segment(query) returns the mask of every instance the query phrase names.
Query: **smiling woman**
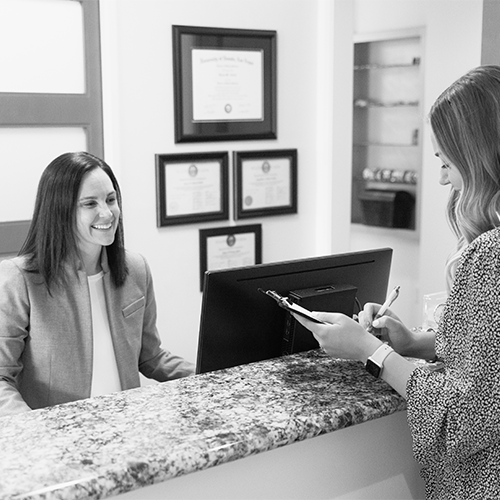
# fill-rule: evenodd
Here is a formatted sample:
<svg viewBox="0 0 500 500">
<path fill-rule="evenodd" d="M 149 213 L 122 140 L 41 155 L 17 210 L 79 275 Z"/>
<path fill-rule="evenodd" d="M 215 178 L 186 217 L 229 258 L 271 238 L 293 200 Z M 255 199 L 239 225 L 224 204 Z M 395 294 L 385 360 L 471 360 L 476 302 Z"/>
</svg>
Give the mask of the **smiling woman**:
<svg viewBox="0 0 500 500">
<path fill-rule="evenodd" d="M 109 176 L 101 169 L 96 168 L 85 175 L 80 190 L 76 213 L 76 235 L 79 252 L 85 267 L 87 274 L 93 274 L 100 271 L 99 264 L 101 250 L 102 246 L 108 246 L 113 243 L 120 216 L 120 209 L 116 192 Z"/>
<path fill-rule="evenodd" d="M 64 153 L 51 162 L 44 171 L 39 183 L 34 212 L 28 235 L 18 257 L 0 262 L 0 416 L 7 415 L 140 386 L 139 372 L 160 382 L 194 374 L 194 365 L 162 349 L 156 325 L 156 305 L 150 269 L 143 256 L 125 251 L 124 245 L 120 188 L 111 168 L 102 160 L 86 152 Z"/>
<path fill-rule="evenodd" d="M 439 158 L 443 163 L 441 167 L 441 172 L 439 181 L 441 185 L 446 185 L 451 184 L 452 188 L 456 191 L 461 191 L 463 184 L 463 180 L 459 170 L 452 162 L 448 160 L 446 156 L 442 153 L 435 137 L 431 131 L 431 141 L 435 152 L 435 156 Z"/>
<path fill-rule="evenodd" d="M 32 222 L 27 237 L 19 254 L 26 257 L 28 270 L 41 274 L 48 288 L 66 283 L 68 267 L 82 267 L 87 274 L 94 274 L 100 270 L 101 253 L 102 247 L 106 247 L 106 254 L 113 283 L 121 288 L 127 276 L 122 222 L 120 217 L 121 193 L 117 180 L 111 168 L 100 158 L 85 152 L 64 153 L 51 162 L 43 172 L 39 183 Z M 107 223 L 114 218 L 114 230 L 105 240 L 97 229 L 92 229 L 92 224 Z M 108 211 L 114 215 L 110 217 Z"/>
</svg>

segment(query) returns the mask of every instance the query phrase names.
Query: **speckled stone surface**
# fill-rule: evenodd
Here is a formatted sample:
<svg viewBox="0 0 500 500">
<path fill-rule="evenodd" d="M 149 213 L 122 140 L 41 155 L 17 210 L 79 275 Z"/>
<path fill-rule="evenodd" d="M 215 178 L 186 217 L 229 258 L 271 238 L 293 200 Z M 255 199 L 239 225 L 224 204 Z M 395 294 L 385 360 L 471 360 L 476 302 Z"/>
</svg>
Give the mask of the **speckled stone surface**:
<svg viewBox="0 0 500 500">
<path fill-rule="evenodd" d="M 184 379 L 30 412 L 16 416 L 0 418 L 0 499 L 61 499 L 104 498 L 309 438 L 406 409 L 405 401 L 385 383 L 370 376 L 358 362 L 334 360 L 317 350 L 191 377 Z"/>
</svg>

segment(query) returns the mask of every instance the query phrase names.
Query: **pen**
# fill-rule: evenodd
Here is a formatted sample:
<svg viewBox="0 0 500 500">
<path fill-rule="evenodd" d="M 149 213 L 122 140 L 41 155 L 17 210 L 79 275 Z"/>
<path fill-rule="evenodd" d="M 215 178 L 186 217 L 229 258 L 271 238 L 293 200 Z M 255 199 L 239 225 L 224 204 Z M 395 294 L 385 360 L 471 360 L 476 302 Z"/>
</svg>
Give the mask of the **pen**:
<svg viewBox="0 0 500 500">
<path fill-rule="evenodd" d="M 385 315 L 386 312 L 393 303 L 397 298 L 399 295 L 400 286 L 396 286 L 391 292 L 388 296 L 386 300 L 381 307 L 375 316 L 373 320 L 374 321 Z M 373 330 L 373 326 L 371 324 L 368 330 L 368 331 L 372 331 Z"/>
</svg>

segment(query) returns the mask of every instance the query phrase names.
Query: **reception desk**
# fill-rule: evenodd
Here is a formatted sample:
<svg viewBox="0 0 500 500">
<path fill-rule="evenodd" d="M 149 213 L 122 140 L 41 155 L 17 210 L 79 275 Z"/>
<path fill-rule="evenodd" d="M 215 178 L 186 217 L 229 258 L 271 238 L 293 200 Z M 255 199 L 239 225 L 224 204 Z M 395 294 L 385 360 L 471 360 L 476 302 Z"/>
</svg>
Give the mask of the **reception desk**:
<svg viewBox="0 0 500 500">
<path fill-rule="evenodd" d="M 123 499 L 196 498 L 393 498 L 424 498 L 418 466 L 411 456 L 411 441 L 405 418 L 405 401 L 386 384 L 368 375 L 359 362 L 335 360 L 316 350 L 62 405 L 0 419 L 0 499 L 96 499 L 121 495 Z"/>
</svg>

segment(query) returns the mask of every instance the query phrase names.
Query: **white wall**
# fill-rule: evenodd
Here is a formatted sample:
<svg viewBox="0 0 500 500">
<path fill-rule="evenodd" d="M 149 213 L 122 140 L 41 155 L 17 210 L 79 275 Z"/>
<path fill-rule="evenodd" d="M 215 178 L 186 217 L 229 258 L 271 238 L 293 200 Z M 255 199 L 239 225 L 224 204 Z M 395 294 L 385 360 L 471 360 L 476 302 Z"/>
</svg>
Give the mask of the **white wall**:
<svg viewBox="0 0 500 500">
<path fill-rule="evenodd" d="M 315 254 L 339 253 L 349 251 L 350 227 L 350 197 L 351 183 L 352 141 L 353 49 L 352 38 L 354 23 L 354 3 L 349 0 L 345 1 L 318 0 L 317 26 L 316 75 L 316 152 L 318 156 L 318 172 L 315 192 L 309 193 L 309 198 L 316 197 L 315 215 L 311 222 L 315 227 Z"/>
</svg>

